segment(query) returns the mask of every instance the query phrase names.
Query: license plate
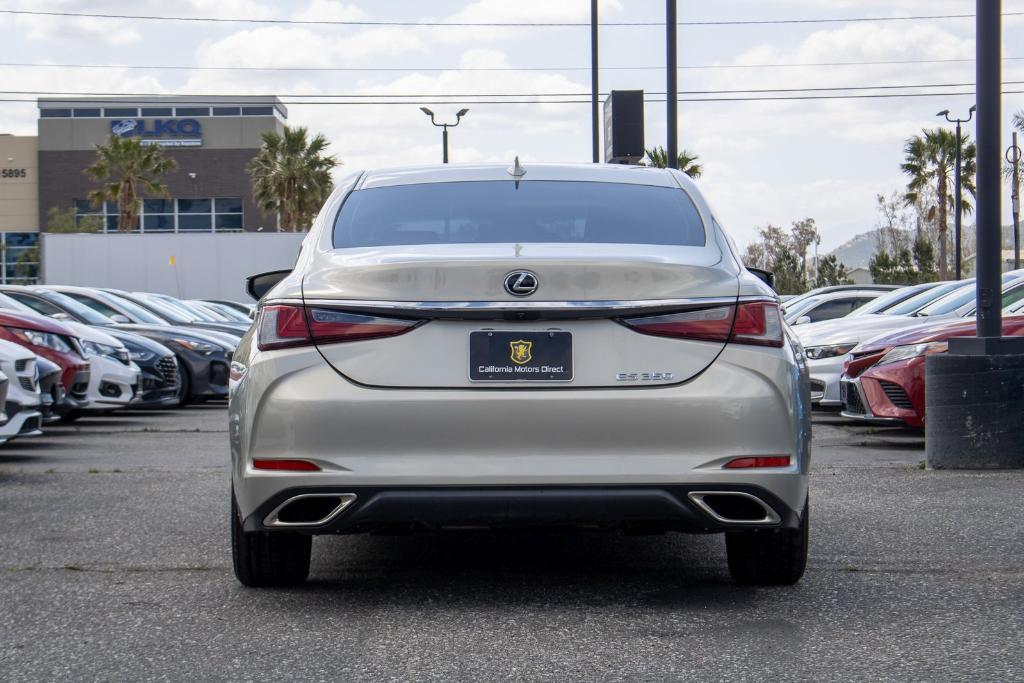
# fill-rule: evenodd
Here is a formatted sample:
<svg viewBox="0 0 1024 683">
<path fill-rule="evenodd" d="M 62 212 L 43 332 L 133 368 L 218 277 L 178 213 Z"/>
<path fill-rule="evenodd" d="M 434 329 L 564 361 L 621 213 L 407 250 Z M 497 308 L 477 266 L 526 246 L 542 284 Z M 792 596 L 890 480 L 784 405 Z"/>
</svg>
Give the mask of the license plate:
<svg viewBox="0 0 1024 683">
<path fill-rule="evenodd" d="M 573 379 L 572 333 L 565 331 L 523 332 L 493 331 L 482 330 L 470 332 L 469 375 L 471 381 L 517 382 L 526 381 L 567 382 Z"/>
</svg>

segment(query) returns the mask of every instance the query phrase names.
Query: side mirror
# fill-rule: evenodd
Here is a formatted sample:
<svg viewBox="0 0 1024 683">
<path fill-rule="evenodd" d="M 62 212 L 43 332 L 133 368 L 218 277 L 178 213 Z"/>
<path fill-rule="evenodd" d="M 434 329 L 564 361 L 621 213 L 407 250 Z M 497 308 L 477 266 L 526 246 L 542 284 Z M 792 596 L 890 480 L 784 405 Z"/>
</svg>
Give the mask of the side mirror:
<svg viewBox="0 0 1024 683">
<path fill-rule="evenodd" d="M 110 316 L 113 321 L 117 323 L 124 324 L 129 324 L 132 322 L 131 319 L 124 315 L 118 313 Z"/>
<path fill-rule="evenodd" d="M 769 271 L 761 269 L 748 267 L 747 270 L 757 277 L 774 290 L 775 289 L 774 282 L 774 275 Z"/>
<path fill-rule="evenodd" d="M 284 270 L 272 271 L 251 276 L 246 279 L 246 291 L 252 298 L 258 301 L 268 292 L 293 271 L 289 270 Z"/>
<path fill-rule="evenodd" d="M 807 315 L 803 315 L 798 317 L 794 324 L 797 325 L 806 324 L 812 322 L 811 318 Z"/>
</svg>

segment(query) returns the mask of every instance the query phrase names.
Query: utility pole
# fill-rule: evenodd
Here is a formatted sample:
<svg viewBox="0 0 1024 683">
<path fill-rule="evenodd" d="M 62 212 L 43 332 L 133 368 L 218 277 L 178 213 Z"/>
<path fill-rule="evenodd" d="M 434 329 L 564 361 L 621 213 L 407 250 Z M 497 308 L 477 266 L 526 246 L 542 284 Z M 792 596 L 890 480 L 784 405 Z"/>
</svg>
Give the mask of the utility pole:
<svg viewBox="0 0 1024 683">
<path fill-rule="evenodd" d="M 677 62 L 677 0 L 666 0 L 666 40 L 667 102 L 667 168 L 678 168 L 678 137 L 677 122 L 678 90 L 677 77 L 678 73 Z"/>
<path fill-rule="evenodd" d="M 925 357 L 926 460 L 929 467 L 965 469 L 1024 468 L 1024 454 L 1020 441 L 1020 418 L 1024 411 L 1024 395 L 1020 390 L 1020 379 L 1024 374 L 1024 337 L 1002 337 L 1001 304 L 1001 236 L 1002 150 L 1000 141 L 1001 113 L 1001 0 L 976 0 L 977 192 L 977 220 L 976 337 L 950 337 L 947 353 L 935 353 Z"/>
<path fill-rule="evenodd" d="M 976 254 L 977 336 L 982 339 L 998 339 L 1001 335 L 1001 208 L 1001 147 L 1000 143 L 1001 111 L 1001 0 L 977 0 L 976 71 L 977 113 L 977 250 Z"/>
<path fill-rule="evenodd" d="M 1021 269 L 1020 250 L 1020 170 L 1021 150 L 1017 143 L 1017 132 L 1012 132 L 1012 146 L 1007 150 L 1006 159 L 1011 165 L 1012 176 L 1011 181 L 1011 202 L 1013 225 L 1014 263 L 1014 269 Z"/>
<path fill-rule="evenodd" d="M 591 85 L 592 91 L 591 95 L 592 141 L 592 163 L 599 163 L 600 157 L 599 80 L 598 33 L 598 0 L 591 0 Z"/>
</svg>

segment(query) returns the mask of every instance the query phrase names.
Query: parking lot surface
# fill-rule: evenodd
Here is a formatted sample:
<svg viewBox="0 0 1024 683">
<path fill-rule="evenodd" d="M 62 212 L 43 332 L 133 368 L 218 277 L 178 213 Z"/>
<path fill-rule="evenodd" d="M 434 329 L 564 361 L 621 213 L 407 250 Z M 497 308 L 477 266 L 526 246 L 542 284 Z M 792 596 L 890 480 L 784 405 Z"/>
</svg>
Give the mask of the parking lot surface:
<svg viewBox="0 0 1024 683">
<path fill-rule="evenodd" d="M 245 590 L 231 575 L 228 530 L 229 459 L 224 406 L 209 405 L 178 412 L 117 414 L 54 427 L 44 437 L 13 442 L 0 448 L 0 680 L 97 679 L 503 680 L 836 680 L 1024 680 L 1024 507 L 1020 503 L 1024 472 L 939 472 L 922 470 L 923 440 L 916 434 L 848 424 L 831 416 L 816 416 L 809 571 L 797 587 L 748 589 L 730 583 L 721 536 L 627 536 L 615 533 L 320 537 L 315 540 L 310 582 L 288 590 Z"/>
</svg>

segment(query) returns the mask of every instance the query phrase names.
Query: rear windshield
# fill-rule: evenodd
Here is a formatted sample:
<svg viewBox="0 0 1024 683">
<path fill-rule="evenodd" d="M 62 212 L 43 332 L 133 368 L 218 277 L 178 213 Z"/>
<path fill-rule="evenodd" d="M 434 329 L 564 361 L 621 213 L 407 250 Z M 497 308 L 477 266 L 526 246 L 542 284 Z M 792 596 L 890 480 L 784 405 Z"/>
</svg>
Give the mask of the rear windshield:
<svg viewBox="0 0 1024 683">
<path fill-rule="evenodd" d="M 510 180 L 416 184 L 356 190 L 347 198 L 335 222 L 333 240 L 334 248 L 465 243 L 611 243 L 686 246 L 704 246 L 705 232 L 698 210 L 682 189 L 631 184 L 563 181 L 524 181 L 517 184 Z"/>
</svg>

